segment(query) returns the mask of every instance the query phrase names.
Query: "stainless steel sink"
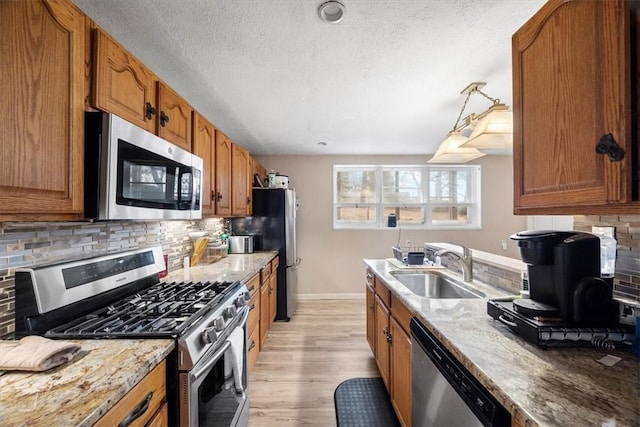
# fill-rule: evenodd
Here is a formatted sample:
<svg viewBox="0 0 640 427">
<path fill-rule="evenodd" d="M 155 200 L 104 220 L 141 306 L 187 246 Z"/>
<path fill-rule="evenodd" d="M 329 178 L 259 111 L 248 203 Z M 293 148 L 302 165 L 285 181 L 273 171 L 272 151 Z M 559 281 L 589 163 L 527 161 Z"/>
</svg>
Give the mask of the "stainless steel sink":
<svg viewBox="0 0 640 427">
<path fill-rule="evenodd" d="M 390 274 L 412 292 L 417 295 L 428 298 L 437 298 L 441 299 L 448 298 L 481 298 L 486 295 L 478 291 L 470 289 L 463 284 L 436 272 L 427 272 L 423 273 L 396 271 L 392 271 Z"/>
</svg>

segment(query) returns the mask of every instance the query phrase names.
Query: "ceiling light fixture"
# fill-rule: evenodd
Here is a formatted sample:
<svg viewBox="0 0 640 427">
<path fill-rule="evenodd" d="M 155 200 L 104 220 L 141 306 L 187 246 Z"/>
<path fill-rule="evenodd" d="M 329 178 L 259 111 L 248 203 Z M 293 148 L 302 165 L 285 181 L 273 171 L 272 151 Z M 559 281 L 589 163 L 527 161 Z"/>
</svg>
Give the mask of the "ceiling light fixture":
<svg viewBox="0 0 640 427">
<path fill-rule="evenodd" d="M 446 139 L 440 144 L 435 154 L 427 163 L 464 163 L 486 155 L 474 148 L 466 148 L 460 146 L 467 142 L 468 138 L 461 132 L 470 125 L 472 115 L 468 116 L 464 119 L 464 123 L 460 126 L 460 121 L 470 97 L 477 89 L 478 85 L 484 83 L 472 83 L 460 92 L 467 95 L 461 109 L 456 121 L 452 129 L 447 135 Z"/>
<path fill-rule="evenodd" d="M 341 3 L 337 1 L 328 1 L 321 4 L 318 9 L 318 13 L 321 20 L 328 23 L 337 24 L 343 19 L 345 11 L 345 6 Z"/>
<path fill-rule="evenodd" d="M 481 90 L 487 83 L 481 82 L 473 82 L 460 92 L 467 96 L 454 126 L 436 152 L 433 158 L 427 162 L 434 163 L 452 163 L 467 162 L 487 154 L 510 154 L 512 150 L 513 132 L 513 122 L 512 113 L 505 104 L 500 103 L 499 99 L 490 97 Z M 493 102 L 487 110 L 479 114 L 472 113 L 464 119 L 464 123 L 459 125 L 462 115 L 471 95 L 477 93 Z M 462 133 L 467 128 L 473 130 L 467 139 Z"/>
</svg>

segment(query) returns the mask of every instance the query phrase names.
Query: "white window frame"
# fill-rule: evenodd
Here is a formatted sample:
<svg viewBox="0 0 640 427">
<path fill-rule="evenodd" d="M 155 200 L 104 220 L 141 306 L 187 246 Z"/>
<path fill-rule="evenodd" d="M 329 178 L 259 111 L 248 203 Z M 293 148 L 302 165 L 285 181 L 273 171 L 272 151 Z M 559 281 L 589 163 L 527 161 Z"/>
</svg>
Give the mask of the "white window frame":
<svg viewBox="0 0 640 427">
<path fill-rule="evenodd" d="M 387 225 L 387 218 L 383 215 L 385 207 L 422 207 L 424 216 L 422 224 L 415 224 L 403 223 L 400 218 L 397 225 L 403 229 L 428 230 L 476 230 L 481 229 L 481 165 L 333 165 L 332 184 L 332 191 L 333 229 L 339 230 L 360 229 L 372 230 L 377 229 L 390 229 Z M 383 203 L 382 198 L 382 179 L 383 171 L 388 169 L 409 170 L 422 170 L 422 203 Z M 469 202 L 462 203 L 440 202 L 431 202 L 429 180 L 430 172 L 435 170 L 459 170 L 471 171 L 471 178 L 467 183 L 467 190 L 470 195 Z M 376 197 L 375 202 L 365 203 L 337 203 L 337 176 L 339 171 L 350 171 L 371 170 L 375 172 L 375 185 Z M 348 222 L 344 221 L 338 222 L 338 209 L 342 207 L 372 207 L 376 209 L 376 221 L 369 223 L 354 221 Z M 467 207 L 469 214 L 469 221 L 464 223 L 456 221 L 444 222 L 434 222 L 432 208 L 437 206 L 458 207 Z"/>
</svg>

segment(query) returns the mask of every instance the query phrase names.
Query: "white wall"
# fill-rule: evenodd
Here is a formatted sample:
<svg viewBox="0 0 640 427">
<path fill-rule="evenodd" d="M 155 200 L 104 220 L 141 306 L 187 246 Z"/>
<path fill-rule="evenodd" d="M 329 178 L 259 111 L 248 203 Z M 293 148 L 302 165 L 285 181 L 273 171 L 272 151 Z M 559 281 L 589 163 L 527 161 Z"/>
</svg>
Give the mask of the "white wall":
<svg viewBox="0 0 640 427">
<path fill-rule="evenodd" d="M 516 246 L 507 238 L 510 234 L 526 229 L 526 217 L 513 216 L 513 185 L 512 158 L 508 156 L 486 156 L 474 162 L 482 165 L 482 230 L 462 231 L 409 231 L 396 228 L 380 230 L 332 230 L 332 168 L 334 164 L 425 164 L 428 156 L 257 156 L 257 160 L 267 168 L 289 176 L 290 186 L 296 189 L 300 202 L 298 221 L 298 256 L 303 259 L 298 274 L 299 294 L 363 294 L 364 273 L 363 258 L 391 258 L 391 246 L 397 243 L 399 231 L 402 246 L 406 240 L 418 245 L 427 242 L 458 242 L 473 248 L 519 259 Z M 503 251 L 500 245 L 503 239 L 508 240 L 508 251 Z"/>
</svg>

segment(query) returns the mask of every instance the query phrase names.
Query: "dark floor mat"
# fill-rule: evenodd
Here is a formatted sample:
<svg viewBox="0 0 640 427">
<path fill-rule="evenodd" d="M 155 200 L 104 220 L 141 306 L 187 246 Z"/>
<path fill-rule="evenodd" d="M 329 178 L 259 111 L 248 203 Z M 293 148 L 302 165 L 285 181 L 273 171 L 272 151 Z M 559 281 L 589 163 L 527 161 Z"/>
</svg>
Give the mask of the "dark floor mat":
<svg viewBox="0 0 640 427">
<path fill-rule="evenodd" d="M 338 427 L 390 427 L 399 426 L 399 422 L 392 407 L 388 393 L 381 378 L 375 377 L 373 378 L 357 378 L 346 380 L 337 387 L 334 393 L 337 423 Z"/>
</svg>

